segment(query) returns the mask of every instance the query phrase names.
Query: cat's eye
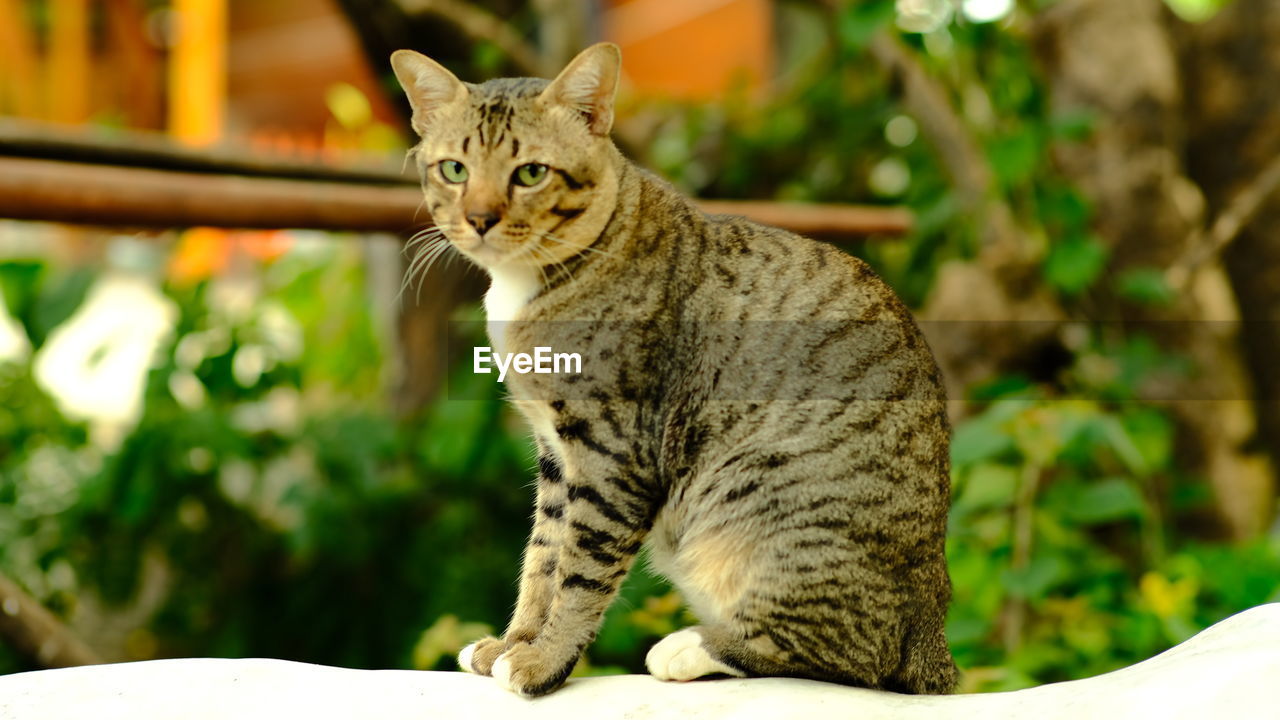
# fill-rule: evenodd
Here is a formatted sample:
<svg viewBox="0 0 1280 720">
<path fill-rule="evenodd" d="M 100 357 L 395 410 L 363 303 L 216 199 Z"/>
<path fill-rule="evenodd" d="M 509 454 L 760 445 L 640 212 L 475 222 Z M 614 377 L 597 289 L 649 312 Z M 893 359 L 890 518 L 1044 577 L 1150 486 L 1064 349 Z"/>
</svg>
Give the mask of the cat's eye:
<svg viewBox="0 0 1280 720">
<path fill-rule="evenodd" d="M 546 175 L 548 170 L 547 166 L 541 164 L 531 163 L 520 166 L 515 172 L 513 176 L 513 182 L 518 185 L 529 187 L 536 185 L 542 181 Z"/>
<path fill-rule="evenodd" d="M 443 178 L 450 183 L 460 183 L 465 182 L 468 178 L 468 173 L 467 169 L 461 162 L 454 160 L 445 160 L 440 163 L 440 171 Z"/>
</svg>

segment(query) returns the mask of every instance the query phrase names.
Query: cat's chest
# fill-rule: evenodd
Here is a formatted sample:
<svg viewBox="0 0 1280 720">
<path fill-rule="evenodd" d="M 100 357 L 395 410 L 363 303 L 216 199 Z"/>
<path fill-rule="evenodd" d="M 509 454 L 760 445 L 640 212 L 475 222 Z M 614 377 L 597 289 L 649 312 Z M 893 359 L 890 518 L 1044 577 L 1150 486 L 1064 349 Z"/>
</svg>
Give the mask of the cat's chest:
<svg viewBox="0 0 1280 720">
<path fill-rule="evenodd" d="M 540 277 L 537 269 L 530 267 L 490 269 L 491 285 L 484 298 L 484 305 L 489 336 L 498 352 L 505 352 L 505 324 L 517 319 L 521 312 L 536 294 L 540 287 Z"/>
</svg>

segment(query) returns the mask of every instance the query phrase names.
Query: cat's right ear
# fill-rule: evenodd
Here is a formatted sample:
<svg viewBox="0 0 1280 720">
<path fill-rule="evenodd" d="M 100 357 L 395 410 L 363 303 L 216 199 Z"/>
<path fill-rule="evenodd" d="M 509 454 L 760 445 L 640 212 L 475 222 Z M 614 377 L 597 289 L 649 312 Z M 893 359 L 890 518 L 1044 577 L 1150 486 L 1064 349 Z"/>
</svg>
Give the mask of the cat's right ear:
<svg viewBox="0 0 1280 720">
<path fill-rule="evenodd" d="M 594 135 L 607 136 L 613 124 L 614 112 L 614 103 L 619 77 L 621 58 L 619 47 L 612 43 L 603 42 L 592 46 L 578 54 L 558 76 L 549 84 L 540 97 L 572 108 L 583 116 Z"/>
<path fill-rule="evenodd" d="M 459 79 L 440 64 L 421 54 L 411 50 L 398 50 L 391 55 L 391 63 L 397 79 L 407 94 L 413 113 L 411 124 L 416 132 L 423 135 L 428 115 L 440 107 L 466 97 L 467 89 Z"/>
</svg>

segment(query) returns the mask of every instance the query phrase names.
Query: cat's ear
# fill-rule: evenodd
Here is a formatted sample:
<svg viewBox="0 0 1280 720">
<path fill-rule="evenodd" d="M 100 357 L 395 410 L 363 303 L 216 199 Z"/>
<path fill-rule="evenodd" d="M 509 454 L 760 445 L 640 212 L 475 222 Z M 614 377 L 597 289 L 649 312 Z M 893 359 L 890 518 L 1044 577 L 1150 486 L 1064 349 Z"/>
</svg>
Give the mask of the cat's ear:
<svg viewBox="0 0 1280 720">
<path fill-rule="evenodd" d="M 540 97 L 545 101 L 558 103 L 574 109 L 584 116 L 592 133 L 602 136 L 607 135 L 612 127 L 614 112 L 614 100 L 618 83 L 621 55 L 619 48 L 611 43 L 597 43 L 578 54 L 543 92 Z"/>
<path fill-rule="evenodd" d="M 407 95 L 413 111 L 412 126 L 420 135 L 424 131 L 427 116 L 439 107 L 466 97 L 468 91 L 463 83 L 447 69 L 430 58 L 411 50 L 398 50 L 391 55 L 391 63 L 396 76 Z"/>
</svg>

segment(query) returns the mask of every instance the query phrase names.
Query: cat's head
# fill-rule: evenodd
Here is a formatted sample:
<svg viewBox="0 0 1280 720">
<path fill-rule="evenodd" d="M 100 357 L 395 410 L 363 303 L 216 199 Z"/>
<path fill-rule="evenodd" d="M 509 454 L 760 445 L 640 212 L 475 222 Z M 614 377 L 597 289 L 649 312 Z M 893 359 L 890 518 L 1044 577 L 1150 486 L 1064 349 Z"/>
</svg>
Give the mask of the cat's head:
<svg viewBox="0 0 1280 720">
<path fill-rule="evenodd" d="M 618 180 L 610 134 L 621 55 L 616 45 L 601 43 L 584 50 L 552 81 L 528 78 L 492 80 L 481 84 L 464 83 L 439 64 L 418 53 L 400 49 L 390 60 L 413 108 L 412 126 L 422 139 L 413 152 L 422 175 L 427 207 L 447 241 L 485 269 L 514 265 L 545 266 L 574 256 L 596 240 L 615 208 Z"/>
</svg>

